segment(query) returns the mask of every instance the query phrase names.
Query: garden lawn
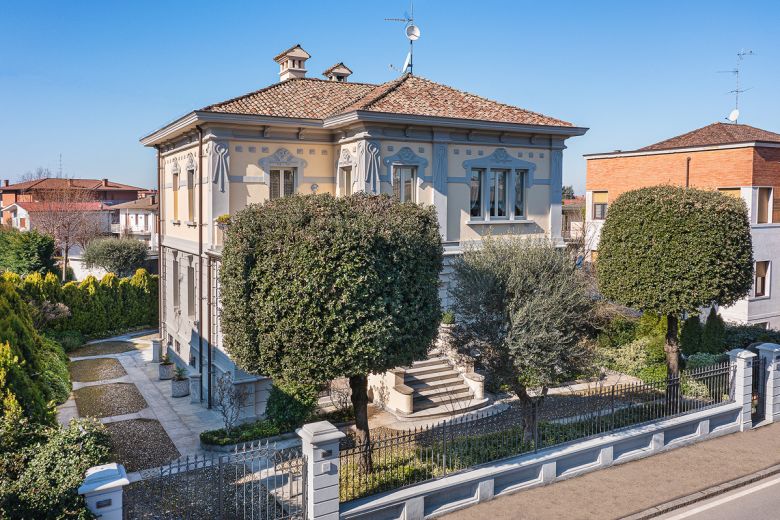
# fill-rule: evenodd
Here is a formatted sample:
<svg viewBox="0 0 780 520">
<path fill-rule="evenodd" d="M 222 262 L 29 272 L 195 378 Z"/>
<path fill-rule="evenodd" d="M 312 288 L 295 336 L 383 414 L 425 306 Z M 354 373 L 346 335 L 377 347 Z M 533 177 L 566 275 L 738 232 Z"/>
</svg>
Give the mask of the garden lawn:
<svg viewBox="0 0 780 520">
<path fill-rule="evenodd" d="M 93 382 L 97 381 L 115 379 L 126 375 L 126 372 L 119 362 L 113 358 L 98 358 L 71 362 L 69 366 L 70 375 L 72 381 L 83 382 Z"/>
<path fill-rule="evenodd" d="M 160 423 L 156 420 L 148 419 L 134 419 L 110 423 L 106 425 L 111 440 L 112 460 L 124 465 L 127 471 L 136 471 L 160 466 L 178 458 L 180 454 Z"/>
<path fill-rule="evenodd" d="M 117 354 L 131 351 L 135 349 L 141 349 L 142 347 L 128 341 L 106 341 L 102 342 L 89 344 L 71 351 L 68 353 L 71 358 Z"/>
<path fill-rule="evenodd" d="M 89 416 L 99 418 L 121 415 L 138 412 L 148 406 L 146 402 L 134 384 L 126 383 L 112 383 L 81 388 L 73 392 L 79 416 L 84 417 Z"/>
</svg>

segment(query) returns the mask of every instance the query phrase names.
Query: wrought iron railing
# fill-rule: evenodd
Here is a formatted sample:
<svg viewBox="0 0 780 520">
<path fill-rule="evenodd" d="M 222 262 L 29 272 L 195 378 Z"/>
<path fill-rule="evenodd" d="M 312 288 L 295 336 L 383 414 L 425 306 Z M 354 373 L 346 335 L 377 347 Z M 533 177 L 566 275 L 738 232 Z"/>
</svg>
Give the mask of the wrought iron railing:
<svg viewBox="0 0 780 520">
<path fill-rule="evenodd" d="M 370 443 L 357 444 L 351 436 L 343 440 L 340 452 L 340 498 L 343 502 L 425 481 L 483 464 L 648 422 L 689 413 L 728 402 L 732 400 L 730 363 L 726 362 L 683 372 L 677 377 L 656 381 L 603 386 L 585 391 L 552 396 L 526 404 L 515 402 L 504 412 L 471 414 L 436 425 L 397 432 L 386 430 L 372 431 Z"/>
<path fill-rule="evenodd" d="M 246 445 L 226 454 L 189 456 L 161 467 L 142 472 L 143 479 L 132 483 L 124 489 L 124 518 L 158 520 L 191 519 L 304 520 L 306 510 L 305 490 L 306 476 L 306 463 L 300 447 L 277 449 L 272 443 Z"/>
</svg>

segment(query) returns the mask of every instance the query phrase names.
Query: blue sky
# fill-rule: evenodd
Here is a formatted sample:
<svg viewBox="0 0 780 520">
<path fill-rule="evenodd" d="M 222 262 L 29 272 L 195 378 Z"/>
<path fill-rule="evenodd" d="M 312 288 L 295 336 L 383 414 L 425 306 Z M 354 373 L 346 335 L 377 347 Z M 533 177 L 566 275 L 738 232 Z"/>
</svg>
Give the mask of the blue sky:
<svg viewBox="0 0 780 520">
<path fill-rule="evenodd" d="M 407 48 L 401 25 L 383 21 L 384 17 L 401 16 L 408 7 L 407 0 L 357 1 L 219 1 L 48 2 L 4 0 L 0 8 L 0 143 L 0 178 L 14 178 L 41 165 L 56 171 L 60 153 L 65 175 L 113 179 L 150 188 L 154 183 L 154 154 L 137 143 L 140 137 L 191 110 L 277 82 L 278 69 L 271 57 L 298 42 L 313 55 L 307 66 L 312 76 L 342 60 L 354 70 L 354 81 L 381 82 L 395 77 L 388 64 L 402 65 Z M 423 33 L 414 53 L 416 74 L 484 96 L 558 117 L 591 129 L 585 136 L 571 139 L 564 157 L 564 181 L 584 191 L 585 162 L 581 154 L 639 147 L 724 119 L 733 106 L 733 76 L 715 72 L 734 67 L 737 51 L 745 47 L 757 53 L 743 62 L 743 86 L 753 88 L 741 97 L 742 122 L 780 133 L 780 1 L 743 1 L 577 2 L 416 0 L 415 17 Z"/>
</svg>

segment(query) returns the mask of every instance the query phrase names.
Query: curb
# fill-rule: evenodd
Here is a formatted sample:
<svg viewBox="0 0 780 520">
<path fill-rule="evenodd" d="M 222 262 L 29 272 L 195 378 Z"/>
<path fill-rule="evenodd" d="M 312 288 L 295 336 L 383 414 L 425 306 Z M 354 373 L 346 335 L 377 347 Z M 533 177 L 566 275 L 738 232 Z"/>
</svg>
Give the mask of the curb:
<svg viewBox="0 0 780 520">
<path fill-rule="evenodd" d="M 621 518 L 620 520 L 644 520 L 654 518 L 672 511 L 683 508 L 696 503 L 748 485 L 775 475 L 780 474 L 780 464 L 778 464 L 759 471 L 703 490 L 653 507 Z"/>
</svg>

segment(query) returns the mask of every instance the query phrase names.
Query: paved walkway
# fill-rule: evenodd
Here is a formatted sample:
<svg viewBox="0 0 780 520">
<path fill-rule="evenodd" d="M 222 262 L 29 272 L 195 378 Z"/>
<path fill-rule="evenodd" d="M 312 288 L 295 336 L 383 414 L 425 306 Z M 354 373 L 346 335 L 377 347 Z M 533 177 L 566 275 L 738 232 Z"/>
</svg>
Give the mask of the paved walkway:
<svg viewBox="0 0 780 520">
<path fill-rule="evenodd" d="M 445 516 L 449 520 L 480 518 L 524 520 L 572 519 L 577 520 L 600 519 L 618 519 L 665 502 L 709 488 L 780 463 L 780 424 L 773 424 L 753 430 L 721 437 L 587 474 L 582 476 L 498 498 Z"/>
</svg>

